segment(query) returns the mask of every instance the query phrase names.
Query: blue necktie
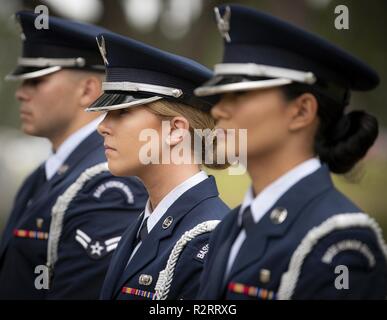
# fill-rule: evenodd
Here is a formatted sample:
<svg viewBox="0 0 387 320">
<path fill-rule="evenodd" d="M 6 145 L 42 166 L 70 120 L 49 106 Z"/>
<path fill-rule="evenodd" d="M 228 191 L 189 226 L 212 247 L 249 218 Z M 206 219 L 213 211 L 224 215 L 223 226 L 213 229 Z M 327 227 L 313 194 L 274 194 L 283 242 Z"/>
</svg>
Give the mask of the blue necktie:
<svg viewBox="0 0 387 320">
<path fill-rule="evenodd" d="M 140 229 L 138 233 L 134 247 L 136 247 L 140 241 L 143 243 L 148 234 L 147 223 L 148 218 L 149 217 L 145 218 Z"/>
<path fill-rule="evenodd" d="M 249 236 L 253 231 L 254 230 L 255 222 L 253 218 L 251 210 L 251 206 L 248 206 L 244 211 L 242 214 L 242 226 L 245 231 L 247 236 Z"/>
<path fill-rule="evenodd" d="M 47 182 L 45 168 L 44 164 L 42 164 L 38 169 L 38 171 L 36 177 L 34 181 L 33 189 L 30 195 L 30 202 L 34 200 L 39 194 L 42 188 L 46 183 Z"/>
</svg>

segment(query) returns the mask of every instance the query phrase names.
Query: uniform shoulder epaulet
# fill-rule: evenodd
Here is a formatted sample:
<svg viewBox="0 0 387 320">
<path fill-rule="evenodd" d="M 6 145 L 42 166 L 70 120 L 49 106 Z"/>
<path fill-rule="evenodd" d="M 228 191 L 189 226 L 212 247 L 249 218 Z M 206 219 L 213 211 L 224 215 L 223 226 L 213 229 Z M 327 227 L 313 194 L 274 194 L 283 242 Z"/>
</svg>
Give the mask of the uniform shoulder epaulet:
<svg viewBox="0 0 387 320">
<path fill-rule="evenodd" d="M 104 162 L 93 166 L 85 170 L 77 179 L 74 183 L 70 185 L 62 195 L 58 197 L 55 204 L 52 209 L 51 216 L 51 220 L 48 240 L 47 255 L 47 262 L 46 264 L 49 270 L 50 275 L 52 274 L 54 266 L 58 258 L 58 246 L 60 238 L 62 231 L 64 215 L 68 207 L 71 202 L 86 183 L 96 176 L 109 170 L 107 162 Z"/>
<path fill-rule="evenodd" d="M 293 253 L 290 261 L 288 269 L 282 276 L 278 292 L 278 299 L 283 300 L 291 299 L 297 286 L 298 282 L 304 262 L 308 256 L 316 246 L 323 238 L 336 231 L 344 230 L 352 228 L 365 228 L 371 231 L 375 236 L 378 245 L 387 262 L 387 246 L 383 238 L 382 231 L 381 229 L 375 220 L 364 213 L 344 213 L 332 216 L 319 225 L 311 229 L 306 235 Z M 359 247 L 352 239 L 352 242 L 346 244 L 351 246 L 352 249 L 360 250 L 366 256 L 370 256 L 366 246 L 360 244 Z M 324 256 L 321 261 L 323 261 L 329 258 Z"/>
<path fill-rule="evenodd" d="M 193 228 L 185 232 L 175 244 L 169 256 L 166 266 L 159 274 L 157 282 L 155 286 L 155 295 L 153 296 L 153 300 L 163 300 L 167 299 L 173 279 L 175 268 L 178 261 L 179 257 L 184 249 L 188 243 L 197 237 L 205 233 L 213 231 L 220 222 L 220 220 L 211 220 L 200 223 Z"/>
</svg>

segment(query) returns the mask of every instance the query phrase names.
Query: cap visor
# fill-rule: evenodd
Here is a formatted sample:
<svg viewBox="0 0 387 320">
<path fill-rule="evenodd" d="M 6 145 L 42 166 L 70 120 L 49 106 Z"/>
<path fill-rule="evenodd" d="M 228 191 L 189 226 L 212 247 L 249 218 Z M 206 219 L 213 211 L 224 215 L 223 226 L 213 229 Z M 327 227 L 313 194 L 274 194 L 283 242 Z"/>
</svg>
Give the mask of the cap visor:
<svg viewBox="0 0 387 320">
<path fill-rule="evenodd" d="M 163 99 L 163 97 L 157 96 L 152 96 L 130 92 L 129 93 L 106 92 L 98 98 L 92 105 L 85 109 L 86 112 L 104 112 L 114 110 L 123 109 L 131 107 L 138 106 L 153 102 L 158 100 Z"/>
<path fill-rule="evenodd" d="M 5 77 L 5 80 L 11 81 L 22 80 L 31 79 L 40 77 L 56 72 L 62 69 L 62 67 L 58 66 L 54 66 L 46 68 L 30 67 L 21 66 L 17 66 L 16 69 Z"/>
<path fill-rule="evenodd" d="M 239 76 L 216 76 L 204 84 L 203 86 L 196 88 L 194 92 L 196 96 L 207 96 L 221 94 L 229 92 L 244 91 L 269 88 L 281 86 L 289 84 L 293 82 L 292 80 L 283 78 L 271 79 L 263 78 L 265 79 L 249 79 L 245 77 Z"/>
</svg>

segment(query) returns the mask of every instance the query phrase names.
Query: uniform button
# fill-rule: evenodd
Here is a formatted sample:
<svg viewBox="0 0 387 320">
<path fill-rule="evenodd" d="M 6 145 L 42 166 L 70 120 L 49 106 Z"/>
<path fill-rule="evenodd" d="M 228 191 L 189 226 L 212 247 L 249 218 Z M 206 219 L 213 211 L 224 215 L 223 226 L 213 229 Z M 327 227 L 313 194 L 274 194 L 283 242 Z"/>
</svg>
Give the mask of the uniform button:
<svg viewBox="0 0 387 320">
<path fill-rule="evenodd" d="M 164 219 L 162 226 L 163 229 L 166 229 L 170 227 L 173 221 L 173 217 L 172 216 L 168 216 L 168 217 Z"/>
<path fill-rule="evenodd" d="M 153 279 L 151 275 L 143 274 L 141 274 L 139 278 L 139 284 L 142 285 L 149 286 L 152 282 Z"/>
<path fill-rule="evenodd" d="M 179 89 L 173 89 L 172 92 L 173 96 L 176 97 L 176 98 L 181 96 L 182 95 L 182 91 Z"/>
<path fill-rule="evenodd" d="M 260 271 L 259 278 L 260 282 L 265 284 L 269 282 L 270 280 L 271 274 L 270 270 L 266 269 L 261 269 Z"/>
<path fill-rule="evenodd" d="M 284 222 L 287 217 L 288 211 L 287 213 L 287 209 L 280 207 L 276 207 L 278 208 L 273 209 L 270 215 L 270 217 L 271 221 L 275 224 L 280 224 Z"/>
</svg>

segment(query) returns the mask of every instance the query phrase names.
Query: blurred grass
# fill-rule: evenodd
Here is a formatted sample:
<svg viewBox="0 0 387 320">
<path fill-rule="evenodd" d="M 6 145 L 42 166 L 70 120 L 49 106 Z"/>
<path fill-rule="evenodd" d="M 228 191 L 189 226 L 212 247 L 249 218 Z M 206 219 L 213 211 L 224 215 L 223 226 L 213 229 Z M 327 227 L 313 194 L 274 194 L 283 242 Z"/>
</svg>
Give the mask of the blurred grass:
<svg viewBox="0 0 387 320">
<path fill-rule="evenodd" d="M 387 161 L 372 159 L 361 163 L 350 175 L 342 176 L 333 175 L 333 180 L 336 187 L 367 213 L 377 220 L 383 231 L 385 240 L 387 237 L 387 218 L 385 210 L 387 207 Z M 208 173 L 215 176 L 221 197 L 232 209 L 242 202 L 244 195 L 250 184 L 250 179 L 247 174 L 238 176 L 229 176 L 227 170 L 217 171 L 208 169 Z"/>
</svg>

